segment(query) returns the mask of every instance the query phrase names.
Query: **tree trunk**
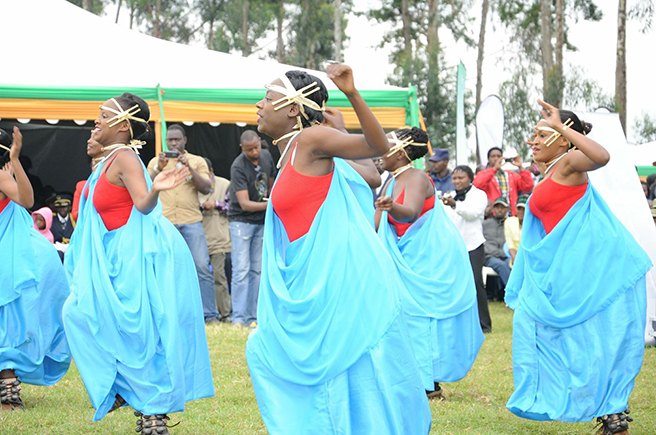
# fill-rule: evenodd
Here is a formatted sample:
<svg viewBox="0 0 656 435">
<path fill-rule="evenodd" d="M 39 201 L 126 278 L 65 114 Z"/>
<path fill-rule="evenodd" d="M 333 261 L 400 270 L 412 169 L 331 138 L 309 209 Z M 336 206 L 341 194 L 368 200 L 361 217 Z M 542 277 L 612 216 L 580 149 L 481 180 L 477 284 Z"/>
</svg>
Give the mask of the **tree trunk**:
<svg viewBox="0 0 656 435">
<path fill-rule="evenodd" d="M 438 32 L 439 26 L 439 18 L 438 8 L 439 0 L 428 0 L 428 15 L 427 40 L 428 68 L 428 77 L 427 92 L 429 100 L 435 100 L 440 98 L 439 81 L 439 62 L 440 44 Z M 439 122 L 437 111 L 429 117 L 429 123 L 432 124 Z"/>
<path fill-rule="evenodd" d="M 115 23 L 118 23 L 120 10 L 121 10 L 122 2 L 122 0 L 119 0 L 118 3 L 117 10 L 116 14 Z"/>
<path fill-rule="evenodd" d="M 626 70 L 626 9 L 627 7 L 626 0 L 619 0 L 618 15 L 617 46 L 616 56 L 615 99 L 615 103 L 619 112 L 621 124 L 626 136 L 626 123 L 627 91 Z"/>
<path fill-rule="evenodd" d="M 552 104 L 556 107 L 561 107 L 563 96 L 564 81 L 563 76 L 564 71 L 563 68 L 564 31 L 564 6 L 565 0 L 556 0 L 556 43 L 555 52 L 554 81 L 553 81 L 555 89 L 553 89 L 554 100 Z"/>
<path fill-rule="evenodd" d="M 403 28 L 404 48 L 405 53 L 407 58 L 409 59 L 411 55 L 412 51 L 412 43 L 410 29 L 410 19 L 408 11 L 408 0 L 402 0 L 402 4 L 401 9 Z"/>
<path fill-rule="evenodd" d="M 277 29 L 277 51 L 276 49 L 277 57 L 277 61 L 282 63 L 284 60 L 283 28 L 284 4 L 284 0 L 279 0 L 279 7 L 276 13 Z"/>
<path fill-rule="evenodd" d="M 242 28 L 243 46 L 243 50 L 242 52 L 243 56 L 250 56 L 250 49 L 248 37 L 249 21 L 249 0 L 243 0 L 242 19 Z"/>
<path fill-rule="evenodd" d="M 334 4 L 335 14 L 334 34 L 335 46 L 335 60 L 342 63 L 342 19 L 341 4 L 341 0 L 335 0 Z"/>
<path fill-rule="evenodd" d="M 542 64 L 543 86 L 543 98 L 548 102 L 552 102 L 551 94 L 550 79 L 553 68 L 553 52 L 551 43 L 552 35 L 552 29 L 551 25 L 552 21 L 551 4 L 551 0 L 541 0 L 541 9 L 540 13 L 541 21 L 541 42 Z"/>
<path fill-rule="evenodd" d="M 132 29 L 133 27 L 134 20 L 135 14 L 135 6 L 134 2 L 131 2 L 130 5 L 130 15 L 129 28 Z"/>
<path fill-rule="evenodd" d="M 153 24 L 153 36 L 159 38 L 160 38 L 161 34 L 160 27 L 160 16 L 161 0 L 156 0 L 155 5 L 154 17 Z"/>
<path fill-rule="evenodd" d="M 482 5 L 481 25 L 480 27 L 478 48 L 477 67 L 476 99 L 475 106 L 477 111 L 481 103 L 482 81 L 482 69 L 484 57 L 485 36 L 486 30 L 486 23 L 489 6 L 489 0 L 483 0 Z M 478 134 L 476 140 L 476 154 L 477 164 L 480 164 L 479 158 L 479 154 Z"/>
<path fill-rule="evenodd" d="M 207 41 L 207 48 L 209 49 L 213 49 L 214 28 L 214 19 L 213 19 L 209 21 L 209 29 Z"/>
<path fill-rule="evenodd" d="M 91 11 L 91 7 L 90 0 L 82 0 L 82 8 L 87 11 Z"/>
</svg>

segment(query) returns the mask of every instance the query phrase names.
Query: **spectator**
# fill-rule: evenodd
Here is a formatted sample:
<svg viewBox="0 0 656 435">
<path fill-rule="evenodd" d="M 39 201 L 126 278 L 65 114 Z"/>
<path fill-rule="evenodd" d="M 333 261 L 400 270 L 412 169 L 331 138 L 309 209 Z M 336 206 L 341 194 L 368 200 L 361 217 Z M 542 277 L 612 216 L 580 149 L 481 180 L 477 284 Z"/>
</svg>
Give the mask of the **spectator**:
<svg viewBox="0 0 656 435">
<path fill-rule="evenodd" d="M 510 266 L 510 258 L 504 251 L 505 238 L 504 227 L 504 223 L 509 211 L 509 206 L 507 198 L 499 197 L 494 201 L 492 211 L 492 217 L 483 221 L 483 232 L 485 239 L 485 266 L 492 268 L 499 276 L 503 288 L 505 288 L 511 271 Z M 502 296 L 498 295 L 500 300 L 504 300 Z"/>
<path fill-rule="evenodd" d="M 199 281 L 205 323 L 219 323 L 219 314 L 216 307 L 213 279 L 209 269 L 209 256 L 207 244 L 202 224 L 203 216 L 198 205 L 198 193 L 209 194 L 211 187 L 209 172 L 205 161 L 202 157 L 186 152 L 187 137 L 183 127 L 177 124 L 169 126 L 166 136 L 166 143 L 171 152 L 177 153 L 176 157 L 169 157 L 163 152 L 149 162 L 148 171 L 153 180 L 159 172 L 175 168 L 179 163 L 187 167 L 190 174 L 185 182 L 175 188 L 160 192 L 160 198 L 164 216 L 171 222 L 184 238 L 192 254 Z"/>
<path fill-rule="evenodd" d="M 58 242 L 64 244 L 69 244 L 75 226 L 71 214 L 72 195 L 61 193 L 55 196 L 54 201 L 54 210 L 56 213 L 56 218 L 53 218 L 51 230 L 54 240 L 54 242 Z"/>
<path fill-rule="evenodd" d="M 656 173 L 654 173 L 647 176 L 646 181 L 648 185 L 649 189 L 649 194 L 648 199 L 653 200 L 656 196 Z"/>
<path fill-rule="evenodd" d="M 451 173 L 448 168 L 449 158 L 449 153 L 448 149 L 437 149 L 429 159 L 430 165 L 429 174 L 434 183 L 439 196 L 455 191 Z"/>
<path fill-rule="evenodd" d="M 655 224 L 656 226 L 656 207 L 652 206 L 651 209 L 651 213 Z"/>
<path fill-rule="evenodd" d="M 511 258 L 510 267 L 514 263 L 521 239 L 521 234 L 526 204 L 528 198 L 526 196 L 518 197 L 516 208 L 516 216 L 514 216 L 507 218 L 504 224 L 504 233 L 507 246 Z"/>
<path fill-rule="evenodd" d="M 512 172 L 502 170 L 501 168 L 506 161 L 502 154 L 502 150 L 497 147 L 493 147 L 488 152 L 488 168 L 477 173 L 474 179 L 474 185 L 478 188 L 486 192 L 489 204 L 497 198 L 502 197 L 509 199 L 510 210 L 514 217 L 516 204 L 519 192 L 531 192 L 534 186 L 532 175 L 529 171 L 523 170 L 521 157 L 517 156 L 512 160 L 512 164 L 519 168 L 519 174 Z M 489 205 L 485 215 L 490 217 L 491 209 Z"/>
<path fill-rule="evenodd" d="M 47 207 L 43 207 L 32 213 L 34 228 L 50 242 L 54 244 L 54 238 L 51 230 L 53 215 L 52 210 Z"/>
<path fill-rule="evenodd" d="M 649 186 L 647 182 L 645 181 L 641 181 L 641 185 L 643 189 L 644 194 L 650 207 L 654 204 L 653 203 L 652 199 L 649 198 L 650 194 L 649 193 Z"/>
<path fill-rule="evenodd" d="M 240 146 L 243 152 L 232 162 L 231 171 L 230 200 L 228 213 L 230 236 L 232 244 L 232 281 L 231 285 L 233 314 L 232 319 L 233 324 L 240 326 L 248 325 L 253 327 L 257 325 L 257 304 L 261 269 L 262 241 L 265 213 L 269 192 L 275 176 L 273 159 L 269 151 L 261 149 L 261 139 L 254 130 L 246 130 L 241 135 Z"/>
<path fill-rule="evenodd" d="M 210 174 L 211 190 L 209 194 L 199 194 L 199 200 L 203 215 L 203 226 L 206 236 L 214 280 L 215 287 L 216 303 L 220 316 L 220 322 L 231 322 L 231 302 L 228 290 L 225 266 L 226 254 L 230 252 L 231 248 L 227 215 L 229 200 L 229 190 L 230 183 L 227 179 L 215 176 L 211 160 L 206 159 Z"/>
<path fill-rule="evenodd" d="M 465 242 L 474 275 L 474 279 L 476 287 L 479 318 L 483 333 L 491 332 L 491 320 L 488 307 L 488 301 L 483 282 L 482 271 L 485 260 L 485 239 L 482 228 L 485 210 L 487 206 L 487 198 L 484 192 L 473 186 L 472 182 L 474 175 L 469 166 L 464 165 L 455 167 L 452 174 L 455 191 L 455 197 L 444 197 L 443 202 L 453 210 L 449 215 L 454 222 Z"/>
</svg>

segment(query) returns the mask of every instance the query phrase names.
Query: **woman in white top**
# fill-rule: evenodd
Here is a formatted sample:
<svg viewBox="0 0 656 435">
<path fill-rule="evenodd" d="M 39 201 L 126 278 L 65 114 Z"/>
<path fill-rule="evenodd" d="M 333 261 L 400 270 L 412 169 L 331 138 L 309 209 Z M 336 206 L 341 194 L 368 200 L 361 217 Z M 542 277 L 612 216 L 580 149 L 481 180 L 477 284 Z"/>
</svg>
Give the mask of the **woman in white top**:
<svg viewBox="0 0 656 435">
<path fill-rule="evenodd" d="M 464 239 L 472 267 L 476 286 L 479 316 L 481 327 L 484 333 L 491 332 L 491 319 L 489 313 L 487 297 L 483 283 L 482 270 L 485 260 L 484 245 L 485 239 L 483 235 L 482 226 L 486 206 L 488 202 L 486 193 L 475 187 L 472 183 L 474 176 L 473 172 L 469 166 L 463 165 L 456 167 L 452 173 L 452 180 L 457 194 L 453 197 L 443 197 L 443 203 L 453 209 L 449 214 Z"/>
</svg>

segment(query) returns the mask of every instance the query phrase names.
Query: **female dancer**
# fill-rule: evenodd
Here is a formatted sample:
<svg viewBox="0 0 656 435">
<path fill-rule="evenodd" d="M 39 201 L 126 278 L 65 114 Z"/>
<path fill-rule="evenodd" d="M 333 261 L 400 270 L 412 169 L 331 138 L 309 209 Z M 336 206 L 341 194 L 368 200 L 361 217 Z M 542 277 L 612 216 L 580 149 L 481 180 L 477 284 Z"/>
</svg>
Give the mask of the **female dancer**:
<svg viewBox="0 0 656 435">
<path fill-rule="evenodd" d="M 643 359 L 646 306 L 645 274 L 652 267 L 648 256 L 614 215 L 588 180 L 587 172 L 604 166 L 611 157 L 603 147 L 586 136 L 593 126 L 582 121 L 572 112 L 562 111 L 542 101 L 537 102 L 545 109 L 530 141 L 535 161 L 542 165 L 543 181 L 535 188 L 526 208 L 521 242 L 506 290 L 506 303 L 515 310 L 513 321 L 513 360 L 515 389 L 506 406 L 518 416 L 535 420 L 588 421 L 597 416 L 604 434 L 628 433 L 628 400 Z"/>
<path fill-rule="evenodd" d="M 8 153 L 9 161 L 0 172 L 0 262 L 2 270 L 0 274 L 0 399 L 2 411 L 23 407 L 20 382 L 38 385 L 53 385 L 65 375 L 70 364 L 70 354 L 62 323 L 62 307 L 70 292 L 64 271 L 54 246 L 34 229 L 32 219 L 25 209 L 33 206 L 34 198 L 32 188 L 25 172 L 19 161 L 19 156 L 22 146 L 22 136 L 18 128 L 14 127 L 13 144 L 8 134 L 0 128 L 0 144 L 4 150 L 10 149 Z"/>
<path fill-rule="evenodd" d="M 420 368 L 424 387 L 429 398 L 443 398 L 439 382 L 452 382 L 462 379 L 473 365 L 484 338 L 479 321 L 475 286 L 466 246 L 456 227 L 448 217 L 443 205 L 436 198 L 435 186 L 425 172 L 412 167 L 412 161 L 425 155 L 428 149 L 428 136 L 423 130 L 415 127 L 396 130 L 389 135 L 392 146 L 389 152 L 383 156 L 383 168 L 394 176 L 383 189 L 387 193 L 376 200 L 376 223 L 379 234 L 406 285 L 401 293 L 403 310 L 412 342 L 412 346 Z"/>
<path fill-rule="evenodd" d="M 257 104 L 258 130 L 276 138 L 274 144 L 284 148 L 279 164 L 283 168 L 274 186 L 266 216 L 258 314 L 259 324 L 247 345 L 247 360 L 261 415 L 269 432 L 275 434 L 319 432 L 324 433 L 367 433 L 428 434 L 431 423 L 429 408 L 400 314 L 399 288 L 403 285 L 374 231 L 371 190 L 360 175 L 343 160 L 335 157 L 355 159 L 380 155 L 388 149 L 388 142 L 381 127 L 354 86 L 351 68 L 345 65 L 330 65 L 327 74 L 349 99 L 362 126 L 363 135 L 346 134 L 335 129 L 318 125 L 323 119 L 322 109 L 328 97 L 326 89 L 319 79 L 301 71 L 290 71 L 267 86 L 265 98 Z"/>
<path fill-rule="evenodd" d="M 184 241 L 172 224 L 162 217 L 158 197 L 160 191 L 173 188 L 183 182 L 188 171 L 185 167 L 161 173 L 151 182 L 143 164 L 132 148 L 141 146 L 139 139 L 148 133 L 149 107 L 140 97 L 126 93 L 106 101 L 102 107 L 86 151 L 92 158 L 103 158 L 87 181 L 81 197 L 78 223 L 66 255 L 65 264 L 71 285 L 71 295 L 64 306 L 64 323 L 76 363 L 96 412 L 93 420 L 100 420 L 107 413 L 127 403 L 137 411 L 137 429 L 145 434 L 166 433 L 167 413 L 183 411 L 186 401 L 213 396 L 213 386 L 197 277 L 192 257 Z"/>
</svg>

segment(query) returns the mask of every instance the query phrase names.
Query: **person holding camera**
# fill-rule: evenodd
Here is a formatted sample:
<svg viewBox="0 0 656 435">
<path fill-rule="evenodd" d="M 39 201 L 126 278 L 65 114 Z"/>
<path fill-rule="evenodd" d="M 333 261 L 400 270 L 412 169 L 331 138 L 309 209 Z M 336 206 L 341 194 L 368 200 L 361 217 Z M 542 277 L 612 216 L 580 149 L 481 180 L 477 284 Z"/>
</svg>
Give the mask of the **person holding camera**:
<svg viewBox="0 0 656 435">
<path fill-rule="evenodd" d="M 184 183 L 170 190 L 164 191 L 160 195 L 164 215 L 176 228 L 183 236 L 192 254 L 199 280 L 205 323 L 218 323 L 220 316 L 216 306 L 213 276 L 209 268 L 209 253 L 205 234 L 202 224 L 203 216 L 198 205 L 198 194 L 209 194 L 211 189 L 209 170 L 203 157 L 191 154 L 186 150 L 187 138 L 184 128 L 178 124 L 172 124 L 167 130 L 166 141 L 169 151 L 164 151 L 150 161 L 148 165 L 149 174 L 153 180 L 160 172 L 172 169 L 182 165 L 187 167 L 190 174 Z"/>
<path fill-rule="evenodd" d="M 510 202 L 510 207 L 512 216 L 516 216 L 516 204 L 520 192 L 531 192 L 534 186 L 533 180 L 530 172 L 523 169 L 521 157 L 517 156 L 511 159 L 506 159 L 500 147 L 491 147 L 487 154 L 488 160 L 488 167 L 475 175 L 473 184 L 477 188 L 482 190 L 487 194 L 488 204 L 485 215 L 488 217 L 492 215 L 492 205 L 495 200 L 500 197 L 508 198 Z M 518 167 L 519 173 L 503 170 L 502 167 L 507 161 Z"/>
</svg>

